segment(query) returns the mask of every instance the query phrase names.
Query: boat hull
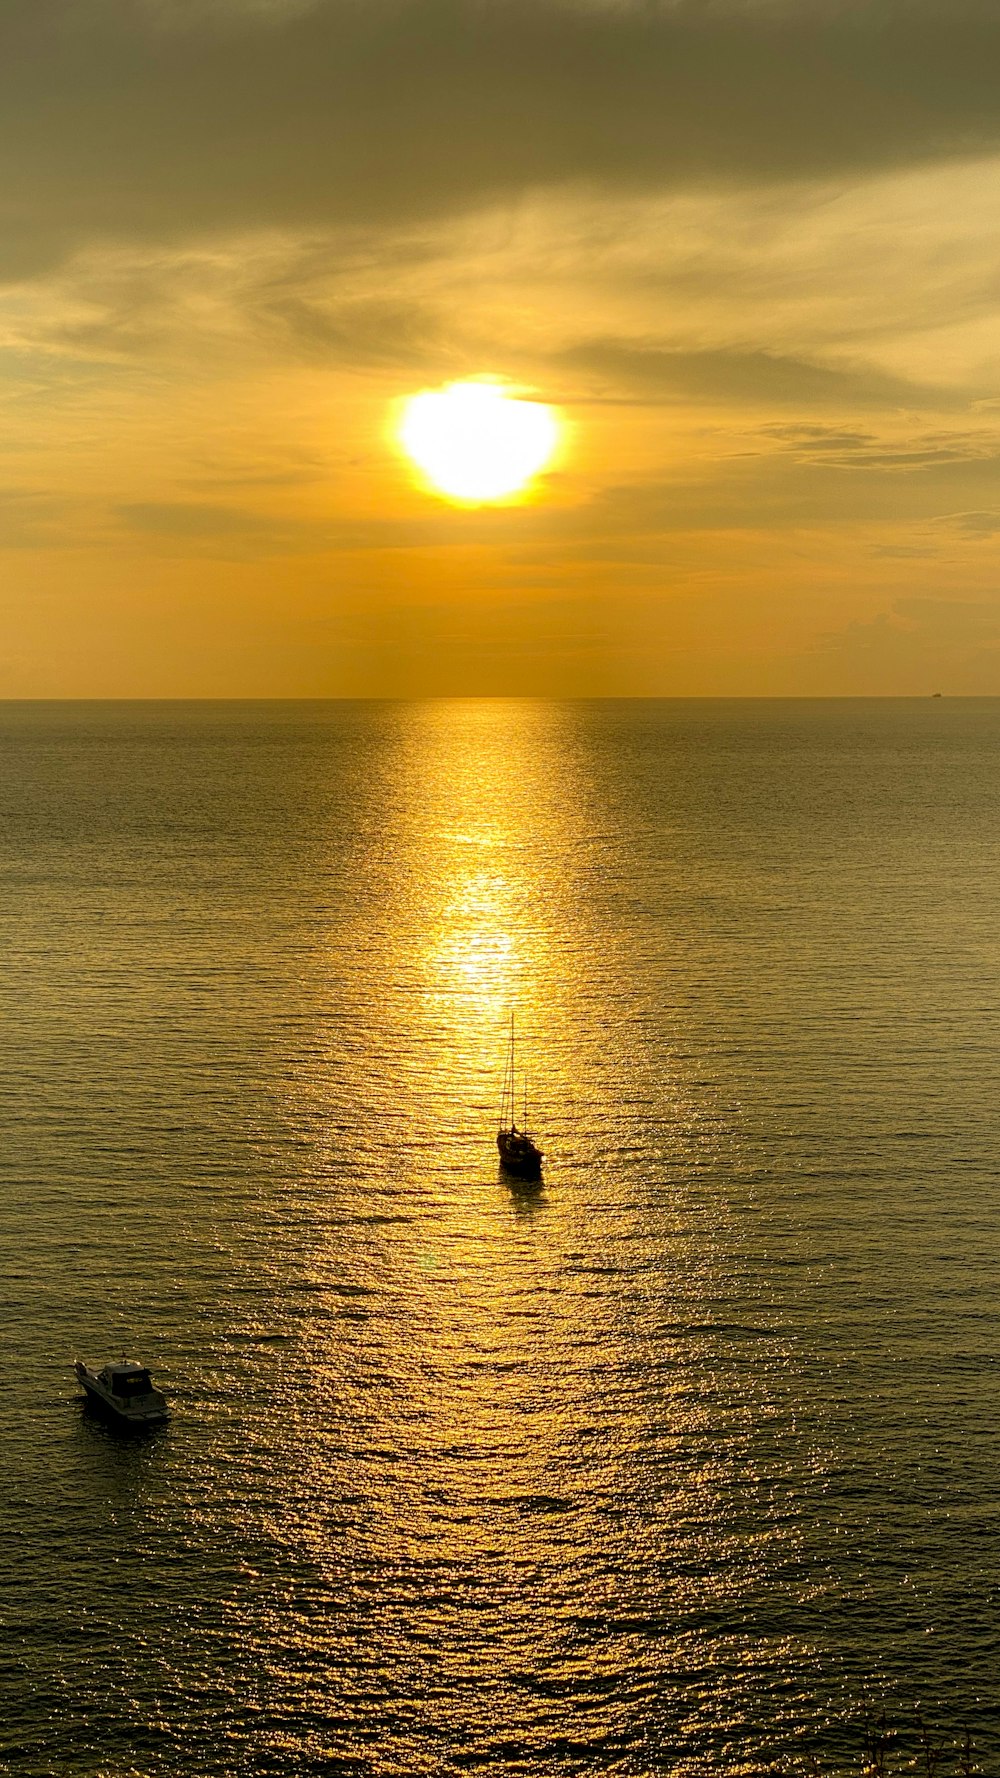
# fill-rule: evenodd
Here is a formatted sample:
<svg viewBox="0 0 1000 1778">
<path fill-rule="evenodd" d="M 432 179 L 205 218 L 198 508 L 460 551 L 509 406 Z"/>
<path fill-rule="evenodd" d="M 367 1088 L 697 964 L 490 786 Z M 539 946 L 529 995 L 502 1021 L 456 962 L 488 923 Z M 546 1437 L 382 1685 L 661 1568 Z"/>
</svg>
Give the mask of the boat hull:
<svg viewBox="0 0 1000 1778">
<path fill-rule="evenodd" d="M 502 1131 L 498 1133 L 497 1144 L 501 1165 L 505 1172 L 519 1179 L 536 1181 L 541 1179 L 543 1155 L 530 1138 L 518 1132 Z"/>
<path fill-rule="evenodd" d="M 169 1418 L 169 1409 L 165 1398 L 156 1390 L 129 1402 L 114 1395 L 94 1372 L 78 1361 L 74 1368 L 77 1378 L 85 1392 L 88 1402 L 116 1423 L 123 1426 L 142 1427 L 159 1424 Z"/>
</svg>

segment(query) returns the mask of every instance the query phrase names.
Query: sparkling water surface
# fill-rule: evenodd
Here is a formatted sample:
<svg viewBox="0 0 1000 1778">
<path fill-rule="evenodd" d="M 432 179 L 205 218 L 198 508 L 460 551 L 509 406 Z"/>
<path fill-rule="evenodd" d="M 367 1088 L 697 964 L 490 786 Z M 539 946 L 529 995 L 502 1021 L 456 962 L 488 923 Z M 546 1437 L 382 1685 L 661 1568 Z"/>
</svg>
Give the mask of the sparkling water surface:
<svg viewBox="0 0 1000 1778">
<path fill-rule="evenodd" d="M 854 1769 L 864 1700 L 923 1706 L 972 1732 L 986 1771 L 1000 1772 L 1000 1389 L 998 1385 L 1000 700 L 925 701 L 0 705 L 0 936 L 2 940 L 0 1772 L 73 1778 L 274 1773 L 745 1774 Z M 165 1430 L 118 1436 L 82 1408 L 71 1360 L 102 1364 L 124 1348 L 147 1363 L 175 1410 Z M 494 1124 L 512 1008 L 546 1171 L 540 1192 L 499 1177 Z"/>
</svg>

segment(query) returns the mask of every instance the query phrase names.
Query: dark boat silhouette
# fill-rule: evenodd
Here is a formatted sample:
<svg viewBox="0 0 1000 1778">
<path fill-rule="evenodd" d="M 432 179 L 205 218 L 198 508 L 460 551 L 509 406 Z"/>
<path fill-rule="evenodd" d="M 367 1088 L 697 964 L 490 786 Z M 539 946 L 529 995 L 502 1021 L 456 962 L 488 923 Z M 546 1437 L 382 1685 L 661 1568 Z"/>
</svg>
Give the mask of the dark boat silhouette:
<svg viewBox="0 0 1000 1778">
<path fill-rule="evenodd" d="M 526 1083 L 523 1088 L 523 1123 L 520 1128 L 516 1122 L 514 1017 L 512 1013 L 509 1046 L 498 1120 L 497 1145 L 503 1170 L 511 1176 L 524 1180 L 536 1181 L 541 1178 L 543 1155 L 527 1128 L 527 1098 Z"/>
</svg>

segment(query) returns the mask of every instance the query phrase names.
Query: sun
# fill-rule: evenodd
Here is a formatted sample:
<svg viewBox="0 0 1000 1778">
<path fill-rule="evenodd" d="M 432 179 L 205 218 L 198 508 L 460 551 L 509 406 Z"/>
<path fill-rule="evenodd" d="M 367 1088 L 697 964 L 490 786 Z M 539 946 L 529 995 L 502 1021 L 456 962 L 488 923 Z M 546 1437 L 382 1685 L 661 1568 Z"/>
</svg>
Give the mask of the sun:
<svg viewBox="0 0 1000 1778">
<path fill-rule="evenodd" d="M 440 389 L 423 391 L 406 399 L 398 429 L 399 444 L 437 492 L 450 500 L 472 504 L 502 501 L 523 491 L 552 458 L 559 440 L 559 422 L 550 406 L 515 395 L 497 380 L 478 379 L 454 382 Z"/>
</svg>

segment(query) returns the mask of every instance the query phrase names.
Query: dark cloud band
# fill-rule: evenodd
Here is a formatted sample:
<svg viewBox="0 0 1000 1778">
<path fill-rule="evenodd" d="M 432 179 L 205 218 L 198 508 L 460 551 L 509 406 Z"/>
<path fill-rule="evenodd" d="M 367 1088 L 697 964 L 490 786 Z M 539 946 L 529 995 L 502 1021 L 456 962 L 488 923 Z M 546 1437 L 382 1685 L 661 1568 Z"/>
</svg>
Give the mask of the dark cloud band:
<svg viewBox="0 0 1000 1778">
<path fill-rule="evenodd" d="M 5 0 L 0 21 L 0 210 L 8 271 L 28 270 L 93 237 L 156 238 L 223 229 L 383 224 L 465 208 L 524 189 L 573 181 L 636 190 L 699 182 L 809 179 L 986 152 L 1000 145 L 1000 14 L 996 8 L 895 5 L 729 8 L 702 4 L 610 6 L 465 0 L 339 0 L 338 4 L 188 7 L 127 0 Z"/>
</svg>

